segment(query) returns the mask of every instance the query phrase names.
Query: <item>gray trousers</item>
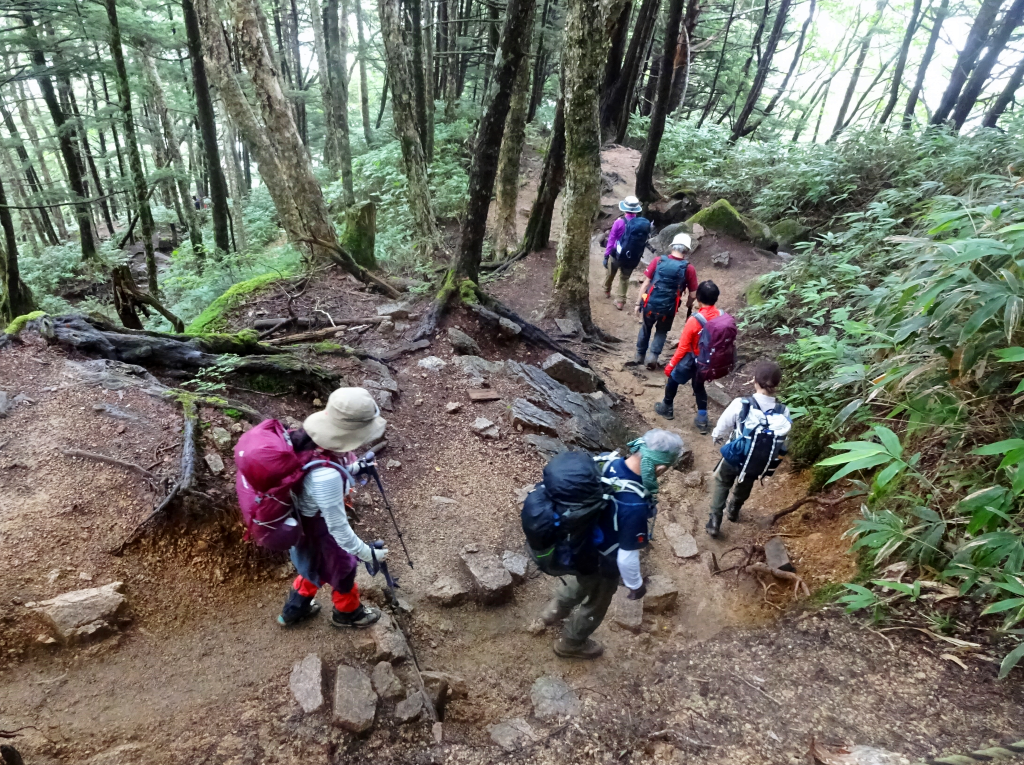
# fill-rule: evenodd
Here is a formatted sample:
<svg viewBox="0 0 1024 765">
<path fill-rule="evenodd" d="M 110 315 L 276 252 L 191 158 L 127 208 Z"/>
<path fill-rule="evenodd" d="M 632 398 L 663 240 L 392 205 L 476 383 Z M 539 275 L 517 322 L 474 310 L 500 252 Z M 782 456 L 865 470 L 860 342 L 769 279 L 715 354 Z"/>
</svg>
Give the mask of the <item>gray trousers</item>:
<svg viewBox="0 0 1024 765">
<path fill-rule="evenodd" d="M 564 584 L 560 583 L 555 592 L 554 603 L 559 613 L 569 617 L 564 625 L 563 636 L 568 642 L 579 643 L 585 642 L 601 623 L 610 605 L 618 586 L 618 579 L 594 575 L 576 577 L 568 576 L 562 577 Z"/>
<path fill-rule="evenodd" d="M 732 503 L 734 507 L 733 515 L 738 515 L 740 508 L 749 497 L 756 479 L 752 476 L 741 482 L 736 481 L 742 469 L 733 466 L 726 459 L 721 459 L 714 472 L 715 481 L 712 491 L 710 514 L 716 517 L 720 524 L 731 490 L 732 496 Z"/>
</svg>

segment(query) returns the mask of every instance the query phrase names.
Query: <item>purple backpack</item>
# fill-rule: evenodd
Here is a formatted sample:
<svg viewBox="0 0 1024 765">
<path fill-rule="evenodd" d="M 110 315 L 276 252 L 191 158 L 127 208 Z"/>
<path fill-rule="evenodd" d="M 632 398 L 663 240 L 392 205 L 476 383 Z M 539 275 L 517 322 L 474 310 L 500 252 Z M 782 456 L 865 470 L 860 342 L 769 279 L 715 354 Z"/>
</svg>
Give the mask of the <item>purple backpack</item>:
<svg viewBox="0 0 1024 765">
<path fill-rule="evenodd" d="M 698 354 L 696 360 L 697 372 L 701 380 L 706 382 L 724 377 L 732 371 L 736 361 L 736 351 L 735 342 L 738 328 L 733 317 L 724 312 L 710 321 L 697 311 L 694 315 L 702 327 L 698 345 Z"/>
</svg>

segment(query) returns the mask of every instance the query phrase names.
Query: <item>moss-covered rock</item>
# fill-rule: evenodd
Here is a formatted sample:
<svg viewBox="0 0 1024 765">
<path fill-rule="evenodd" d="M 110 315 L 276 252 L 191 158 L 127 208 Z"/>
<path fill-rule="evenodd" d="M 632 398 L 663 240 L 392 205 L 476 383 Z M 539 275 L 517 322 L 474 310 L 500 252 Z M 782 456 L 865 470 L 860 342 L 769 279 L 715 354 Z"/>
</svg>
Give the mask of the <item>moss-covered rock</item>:
<svg viewBox="0 0 1024 765">
<path fill-rule="evenodd" d="M 778 242 L 779 247 L 787 251 L 791 249 L 794 244 L 800 243 L 808 240 L 811 232 L 810 228 L 800 223 L 798 220 L 790 218 L 781 220 L 775 223 L 771 228 L 771 233 Z"/>
<path fill-rule="evenodd" d="M 754 279 L 749 284 L 745 292 L 746 304 L 749 306 L 756 306 L 764 303 L 765 299 L 761 292 L 761 285 L 759 279 Z"/>
<path fill-rule="evenodd" d="M 720 199 L 710 206 L 699 211 L 686 222 L 691 225 L 699 224 L 708 229 L 742 240 L 750 241 L 754 246 L 773 251 L 777 250 L 778 244 L 768 226 L 757 220 L 741 214 L 725 199 Z"/>
<path fill-rule="evenodd" d="M 373 202 L 369 201 L 346 211 L 344 225 L 339 239 L 341 244 L 351 255 L 357 263 L 367 269 L 374 270 L 377 266 L 375 255 L 376 209 Z"/>
<path fill-rule="evenodd" d="M 269 273 L 233 285 L 214 301 L 184 329 L 186 334 L 195 335 L 216 333 L 226 328 L 227 324 L 226 314 L 240 305 L 249 297 L 267 289 L 282 278 L 278 273 Z"/>
<path fill-rule="evenodd" d="M 29 322 L 46 316 L 45 311 L 37 311 L 15 317 L 5 329 L 5 333 L 9 335 L 17 335 L 25 326 Z"/>
</svg>

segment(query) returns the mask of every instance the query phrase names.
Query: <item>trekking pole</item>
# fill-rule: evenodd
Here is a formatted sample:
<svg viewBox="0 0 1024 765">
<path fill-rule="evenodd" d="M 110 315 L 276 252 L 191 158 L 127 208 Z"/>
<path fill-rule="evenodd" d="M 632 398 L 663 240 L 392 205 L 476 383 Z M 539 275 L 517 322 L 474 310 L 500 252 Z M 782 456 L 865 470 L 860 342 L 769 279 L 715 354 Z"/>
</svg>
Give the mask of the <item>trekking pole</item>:
<svg viewBox="0 0 1024 765">
<path fill-rule="evenodd" d="M 383 487 L 376 465 L 374 452 L 368 451 L 360 461 L 361 468 L 369 473 L 374 479 L 383 499 L 386 509 L 393 523 L 397 535 L 410 568 L 413 568 L 413 562 L 405 545 L 402 533 L 399 527 L 391 506 Z"/>
</svg>

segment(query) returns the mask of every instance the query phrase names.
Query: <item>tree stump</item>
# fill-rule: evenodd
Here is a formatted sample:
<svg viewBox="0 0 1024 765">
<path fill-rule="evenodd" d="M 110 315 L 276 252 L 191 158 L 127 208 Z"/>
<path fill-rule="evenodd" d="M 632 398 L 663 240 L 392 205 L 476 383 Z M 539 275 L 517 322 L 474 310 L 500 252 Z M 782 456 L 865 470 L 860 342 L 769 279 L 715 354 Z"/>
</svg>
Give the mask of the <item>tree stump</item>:
<svg viewBox="0 0 1024 765">
<path fill-rule="evenodd" d="M 361 266 L 374 271 L 377 267 L 375 256 L 376 213 L 375 204 L 370 200 L 363 204 L 346 210 L 344 230 L 340 238 L 342 246 L 351 254 L 353 259 Z"/>
</svg>

